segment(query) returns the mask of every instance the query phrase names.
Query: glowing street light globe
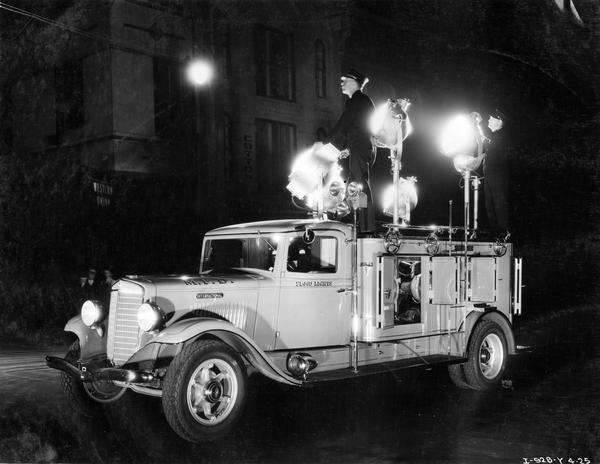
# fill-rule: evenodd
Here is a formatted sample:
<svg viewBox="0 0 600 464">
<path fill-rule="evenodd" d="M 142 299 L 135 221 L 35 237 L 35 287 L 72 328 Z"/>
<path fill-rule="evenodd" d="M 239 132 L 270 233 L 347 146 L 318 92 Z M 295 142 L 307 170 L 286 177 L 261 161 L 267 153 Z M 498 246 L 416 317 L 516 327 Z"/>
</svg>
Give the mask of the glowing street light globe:
<svg viewBox="0 0 600 464">
<path fill-rule="evenodd" d="M 187 70 L 187 77 L 189 81 L 194 85 L 198 86 L 202 86 L 208 84 L 212 79 L 214 72 L 213 67 L 211 63 L 205 60 L 195 60 L 188 65 Z"/>
</svg>

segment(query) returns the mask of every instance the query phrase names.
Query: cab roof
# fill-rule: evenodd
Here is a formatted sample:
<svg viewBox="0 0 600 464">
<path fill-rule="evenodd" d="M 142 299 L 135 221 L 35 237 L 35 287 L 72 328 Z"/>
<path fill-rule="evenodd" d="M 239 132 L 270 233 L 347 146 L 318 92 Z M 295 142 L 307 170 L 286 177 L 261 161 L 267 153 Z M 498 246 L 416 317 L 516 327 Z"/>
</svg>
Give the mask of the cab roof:
<svg viewBox="0 0 600 464">
<path fill-rule="evenodd" d="M 287 219 L 283 220 L 278 220 L 264 221 L 230 225 L 211 230 L 205 236 L 240 234 L 251 234 L 259 232 L 263 234 L 291 232 L 303 229 L 307 226 L 314 230 L 337 230 L 344 233 L 350 233 L 351 229 L 351 225 L 337 221 L 312 219 Z"/>
</svg>

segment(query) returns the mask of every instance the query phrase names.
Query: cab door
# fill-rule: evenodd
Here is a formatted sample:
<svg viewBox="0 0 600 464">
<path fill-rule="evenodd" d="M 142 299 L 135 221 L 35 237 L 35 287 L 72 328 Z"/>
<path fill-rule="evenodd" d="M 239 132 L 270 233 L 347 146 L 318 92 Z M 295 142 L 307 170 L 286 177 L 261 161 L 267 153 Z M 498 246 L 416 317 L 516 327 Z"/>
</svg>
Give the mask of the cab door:
<svg viewBox="0 0 600 464">
<path fill-rule="evenodd" d="M 344 345 L 349 342 L 351 321 L 351 294 L 346 292 L 351 287 L 350 244 L 346 242 L 344 234 L 338 231 L 315 231 L 314 239 L 310 242 L 303 237 L 303 231 L 289 236 L 285 249 L 285 268 L 281 273 L 281 282 L 276 339 L 276 349 L 287 349 Z"/>
</svg>

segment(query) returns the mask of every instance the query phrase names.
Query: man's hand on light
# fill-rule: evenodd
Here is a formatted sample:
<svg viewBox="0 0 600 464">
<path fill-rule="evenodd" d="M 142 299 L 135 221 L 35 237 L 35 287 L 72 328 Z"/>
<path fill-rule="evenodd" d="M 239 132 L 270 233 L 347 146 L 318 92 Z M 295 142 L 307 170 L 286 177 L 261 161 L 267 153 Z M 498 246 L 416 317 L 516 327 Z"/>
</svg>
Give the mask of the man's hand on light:
<svg viewBox="0 0 600 464">
<path fill-rule="evenodd" d="M 339 159 L 343 159 L 347 158 L 350 154 L 349 150 L 347 149 L 345 149 L 340 151 Z"/>
</svg>

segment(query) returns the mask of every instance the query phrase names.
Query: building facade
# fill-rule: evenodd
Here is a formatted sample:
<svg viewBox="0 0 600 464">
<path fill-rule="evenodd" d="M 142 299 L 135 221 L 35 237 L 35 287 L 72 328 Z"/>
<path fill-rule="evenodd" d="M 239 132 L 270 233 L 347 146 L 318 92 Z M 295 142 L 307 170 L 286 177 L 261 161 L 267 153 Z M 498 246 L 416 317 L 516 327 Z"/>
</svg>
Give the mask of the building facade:
<svg viewBox="0 0 600 464">
<path fill-rule="evenodd" d="M 12 81 L 9 92 L 14 114 L 12 144 L 16 152 L 70 152 L 109 183 L 112 175 L 184 179 L 191 186 L 186 199 L 198 214 L 208 214 L 214 223 L 236 218 L 288 214 L 291 206 L 285 187 L 291 161 L 298 150 L 325 136 L 342 110 L 343 99 L 339 90 L 344 22 L 337 2 L 163 2 L 139 0 L 121 0 L 84 6 L 76 3 L 55 14 L 57 25 L 44 26 L 42 37 L 68 36 L 62 42 L 58 38 L 46 65 Z M 194 87 L 185 77 L 186 65 L 195 58 L 207 59 L 214 67 L 214 77 L 205 87 Z M 33 55 L 43 49 L 32 48 Z"/>
</svg>

